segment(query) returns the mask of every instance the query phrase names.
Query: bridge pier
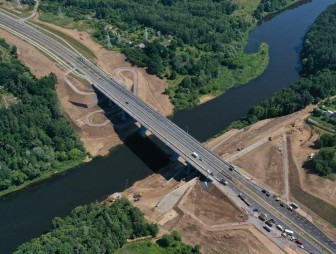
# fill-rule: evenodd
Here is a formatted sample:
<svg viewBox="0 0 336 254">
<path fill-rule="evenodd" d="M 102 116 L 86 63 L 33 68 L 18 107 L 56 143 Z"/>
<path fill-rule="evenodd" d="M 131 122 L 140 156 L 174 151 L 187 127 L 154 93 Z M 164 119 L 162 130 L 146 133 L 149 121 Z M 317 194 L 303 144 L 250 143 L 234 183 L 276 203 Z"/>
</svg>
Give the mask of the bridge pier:
<svg viewBox="0 0 336 254">
<path fill-rule="evenodd" d="M 149 136 L 153 134 L 151 132 L 146 129 L 148 128 L 145 128 L 142 124 L 139 129 L 139 133 L 143 138 L 144 136 L 144 138 Z"/>
<path fill-rule="evenodd" d="M 117 106 L 112 100 L 108 100 L 108 106 L 112 108 Z"/>
<path fill-rule="evenodd" d="M 169 157 L 171 161 L 179 161 L 180 155 L 174 151 L 172 149 Z"/>
<path fill-rule="evenodd" d="M 125 111 L 121 109 L 121 110 L 118 114 L 118 115 L 122 121 L 126 121 L 128 116 L 126 112 Z"/>
</svg>

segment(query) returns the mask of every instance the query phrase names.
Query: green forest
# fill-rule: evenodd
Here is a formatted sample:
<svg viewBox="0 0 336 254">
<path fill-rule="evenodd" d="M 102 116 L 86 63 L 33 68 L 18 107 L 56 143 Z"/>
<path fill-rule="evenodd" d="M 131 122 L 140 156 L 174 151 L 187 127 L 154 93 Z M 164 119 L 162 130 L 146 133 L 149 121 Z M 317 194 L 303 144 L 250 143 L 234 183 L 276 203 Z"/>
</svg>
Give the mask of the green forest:
<svg viewBox="0 0 336 254">
<path fill-rule="evenodd" d="M 145 0 L 141 1 L 125 0 L 103 0 L 99 1 L 79 0 L 42 0 L 40 7 L 41 19 L 50 22 L 67 27 L 91 31 L 93 38 L 107 47 L 122 51 L 131 63 L 141 67 L 147 67 L 148 72 L 168 80 L 171 85 L 167 92 L 175 106 L 175 110 L 179 110 L 197 105 L 202 94 L 216 94 L 236 85 L 245 83 L 261 74 L 268 64 L 268 47 L 264 44 L 257 54 L 247 55 L 243 53 L 248 33 L 257 21 L 249 10 L 245 10 L 243 5 L 237 4 L 230 0 L 197 0 L 193 1 L 175 0 Z M 107 43 L 108 35 L 110 39 Z"/>
<path fill-rule="evenodd" d="M 0 111 L 0 189 L 1 193 L 8 192 L 26 184 L 40 177 L 48 175 L 52 172 L 73 166 L 82 162 L 86 154 L 81 143 L 60 110 L 57 96 L 55 92 L 56 76 L 52 74 L 46 77 L 39 79 L 33 76 L 25 66 L 23 66 L 17 58 L 16 47 L 10 47 L 3 39 L 0 39 L 0 77 L 1 91 L 5 91 L 12 98 L 6 107 L 2 104 Z"/>
<path fill-rule="evenodd" d="M 320 138 L 315 144 L 316 148 L 320 149 L 319 153 L 310 161 L 308 161 L 306 167 L 309 168 L 313 169 L 316 173 L 322 176 L 326 176 L 336 172 L 336 136 L 334 133 L 333 135 L 329 134 L 325 134 L 320 137 Z"/>
<path fill-rule="evenodd" d="M 273 96 L 252 107 L 249 111 L 247 117 L 239 121 L 233 123 L 227 128 L 239 128 L 254 123 L 259 120 L 286 115 L 295 112 L 304 108 L 311 103 L 315 104 L 336 94 L 336 53 L 336 3 L 325 10 L 317 19 L 306 36 L 301 56 L 303 67 L 302 74 L 299 80 L 289 87 L 276 92 Z M 336 173 L 336 158 L 335 154 L 336 146 L 322 149 L 320 154 L 315 157 L 312 162 L 307 164 L 317 173 L 324 176 L 332 173 Z"/>
<path fill-rule="evenodd" d="M 136 253 L 181 254 L 199 254 L 199 246 L 192 247 L 181 242 L 181 237 L 178 232 L 174 232 L 170 235 L 165 235 L 155 242 L 147 241 L 137 241 L 133 243 L 127 244 L 127 240 L 145 236 L 156 236 L 158 232 L 158 228 L 156 224 L 151 224 L 147 223 L 141 211 L 135 207 L 127 200 L 123 198 L 115 201 L 112 205 L 95 202 L 89 205 L 81 206 L 74 209 L 70 215 L 62 219 L 58 217 L 53 220 L 52 224 L 52 228 L 49 232 L 22 245 L 18 248 L 15 254 L 33 253 L 60 254 L 87 253 L 93 254 L 102 253 L 110 254 L 113 253 Z M 148 252 L 154 250 L 156 252 Z"/>
</svg>

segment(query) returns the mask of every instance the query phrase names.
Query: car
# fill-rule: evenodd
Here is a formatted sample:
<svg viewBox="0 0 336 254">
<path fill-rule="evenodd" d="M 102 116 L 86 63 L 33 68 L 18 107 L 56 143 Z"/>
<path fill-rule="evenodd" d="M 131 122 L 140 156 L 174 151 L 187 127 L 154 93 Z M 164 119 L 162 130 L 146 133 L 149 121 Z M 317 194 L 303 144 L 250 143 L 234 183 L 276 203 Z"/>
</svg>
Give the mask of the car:
<svg viewBox="0 0 336 254">
<path fill-rule="evenodd" d="M 298 238 L 295 242 L 298 244 L 303 245 L 302 240 L 301 242 Z"/>
<path fill-rule="evenodd" d="M 274 225 L 276 222 L 273 218 L 269 220 L 271 221 L 269 222 L 272 222 Z"/>
<path fill-rule="evenodd" d="M 266 196 L 269 197 L 270 195 L 270 193 L 268 192 L 266 192 Z"/>
<path fill-rule="evenodd" d="M 284 202 L 281 202 L 279 203 L 281 207 L 284 207 L 285 206 Z"/>
<path fill-rule="evenodd" d="M 129 104 L 129 102 L 127 101 L 124 103 Z"/>
<path fill-rule="evenodd" d="M 199 156 L 196 152 L 192 152 L 192 156 L 195 158 L 198 158 Z"/>
<path fill-rule="evenodd" d="M 266 193 L 267 191 L 264 189 L 262 189 L 262 193 Z"/>
<path fill-rule="evenodd" d="M 199 158 L 200 161 L 203 161 L 202 158 Z"/>
<path fill-rule="evenodd" d="M 267 226 L 266 225 L 263 227 L 266 231 L 271 232 L 271 229 Z"/>
<path fill-rule="evenodd" d="M 267 215 L 265 214 L 261 214 L 257 217 L 262 221 L 265 221 L 267 219 Z"/>
<path fill-rule="evenodd" d="M 304 249 L 304 246 L 301 244 L 297 244 L 298 247 L 302 249 Z"/>
<path fill-rule="evenodd" d="M 236 169 L 234 165 L 230 165 L 229 168 L 231 171 L 235 170 Z"/>
<path fill-rule="evenodd" d="M 272 227 L 273 224 L 272 224 L 270 220 L 269 220 L 265 222 L 269 227 Z"/>
<path fill-rule="evenodd" d="M 284 229 L 282 225 L 278 224 L 276 227 L 278 230 L 283 231 L 284 231 Z"/>
<path fill-rule="evenodd" d="M 254 212 L 259 212 L 259 209 L 258 208 L 254 208 L 253 211 Z"/>
</svg>

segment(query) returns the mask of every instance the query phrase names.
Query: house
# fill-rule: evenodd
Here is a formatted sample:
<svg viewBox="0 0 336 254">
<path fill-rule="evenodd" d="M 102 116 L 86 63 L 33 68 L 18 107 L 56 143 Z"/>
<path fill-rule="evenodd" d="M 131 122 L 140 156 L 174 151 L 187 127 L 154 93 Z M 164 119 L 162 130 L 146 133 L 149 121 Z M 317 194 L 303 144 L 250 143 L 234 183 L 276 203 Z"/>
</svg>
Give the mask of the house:
<svg viewBox="0 0 336 254">
<path fill-rule="evenodd" d="M 146 45 L 143 43 L 142 43 L 138 45 L 138 49 L 139 48 L 143 49 L 146 48 Z"/>
<path fill-rule="evenodd" d="M 332 115 L 336 114 L 336 112 L 329 110 L 323 112 L 326 117 L 332 117 Z"/>
</svg>

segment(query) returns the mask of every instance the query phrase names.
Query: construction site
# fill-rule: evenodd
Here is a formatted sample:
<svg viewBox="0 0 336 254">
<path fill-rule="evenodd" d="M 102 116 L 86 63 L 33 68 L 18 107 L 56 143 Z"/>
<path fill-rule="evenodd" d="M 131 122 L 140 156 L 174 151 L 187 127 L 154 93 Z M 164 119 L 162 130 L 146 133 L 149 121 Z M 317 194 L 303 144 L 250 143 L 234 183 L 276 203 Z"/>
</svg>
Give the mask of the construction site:
<svg viewBox="0 0 336 254">
<path fill-rule="evenodd" d="M 147 219 L 158 224 L 162 234 L 176 230 L 181 232 L 184 241 L 190 244 L 201 244 L 203 253 L 299 253 L 303 252 L 292 242 L 280 237 L 278 246 L 251 222 L 255 218 L 243 209 L 238 198 L 221 191 L 212 183 L 196 174 L 186 175 L 180 164 L 172 163 L 160 171 L 136 183 L 121 194 L 141 209 Z M 315 106 L 310 106 L 299 112 L 279 118 L 263 120 L 241 130 L 232 130 L 214 139 L 209 140 L 205 145 L 223 159 L 236 166 L 237 170 L 256 183 L 273 192 L 285 203 L 296 201 L 300 206 L 300 212 L 324 230 L 331 239 L 336 240 L 334 209 L 336 202 L 336 182 L 313 174 L 304 169 L 303 165 L 310 155 L 319 152 L 312 148 L 320 133 L 304 122 Z M 0 34 L 9 44 L 17 46 L 19 58 L 38 78 L 54 72 L 58 79 L 57 91 L 62 108 L 82 140 L 87 151 L 93 156 L 109 154 L 110 150 L 123 143 L 123 138 L 137 130 L 136 125 L 121 123 L 118 119 L 118 110 L 107 103 L 100 104 L 96 94 L 89 83 L 65 71 L 61 67 L 28 43 L 0 29 Z M 132 67 L 121 53 L 109 51 L 93 41 L 88 33 L 65 29 L 54 25 L 42 22 L 36 16 L 34 20 L 75 39 L 91 50 L 96 57 L 96 64 L 162 114 L 168 116 L 172 114 L 173 107 L 164 91 L 168 85 L 165 81 L 147 73 L 145 69 Z M 322 200 L 321 206 L 316 208 L 314 197 Z M 113 196 L 108 198 L 111 202 L 120 196 Z"/>
</svg>

